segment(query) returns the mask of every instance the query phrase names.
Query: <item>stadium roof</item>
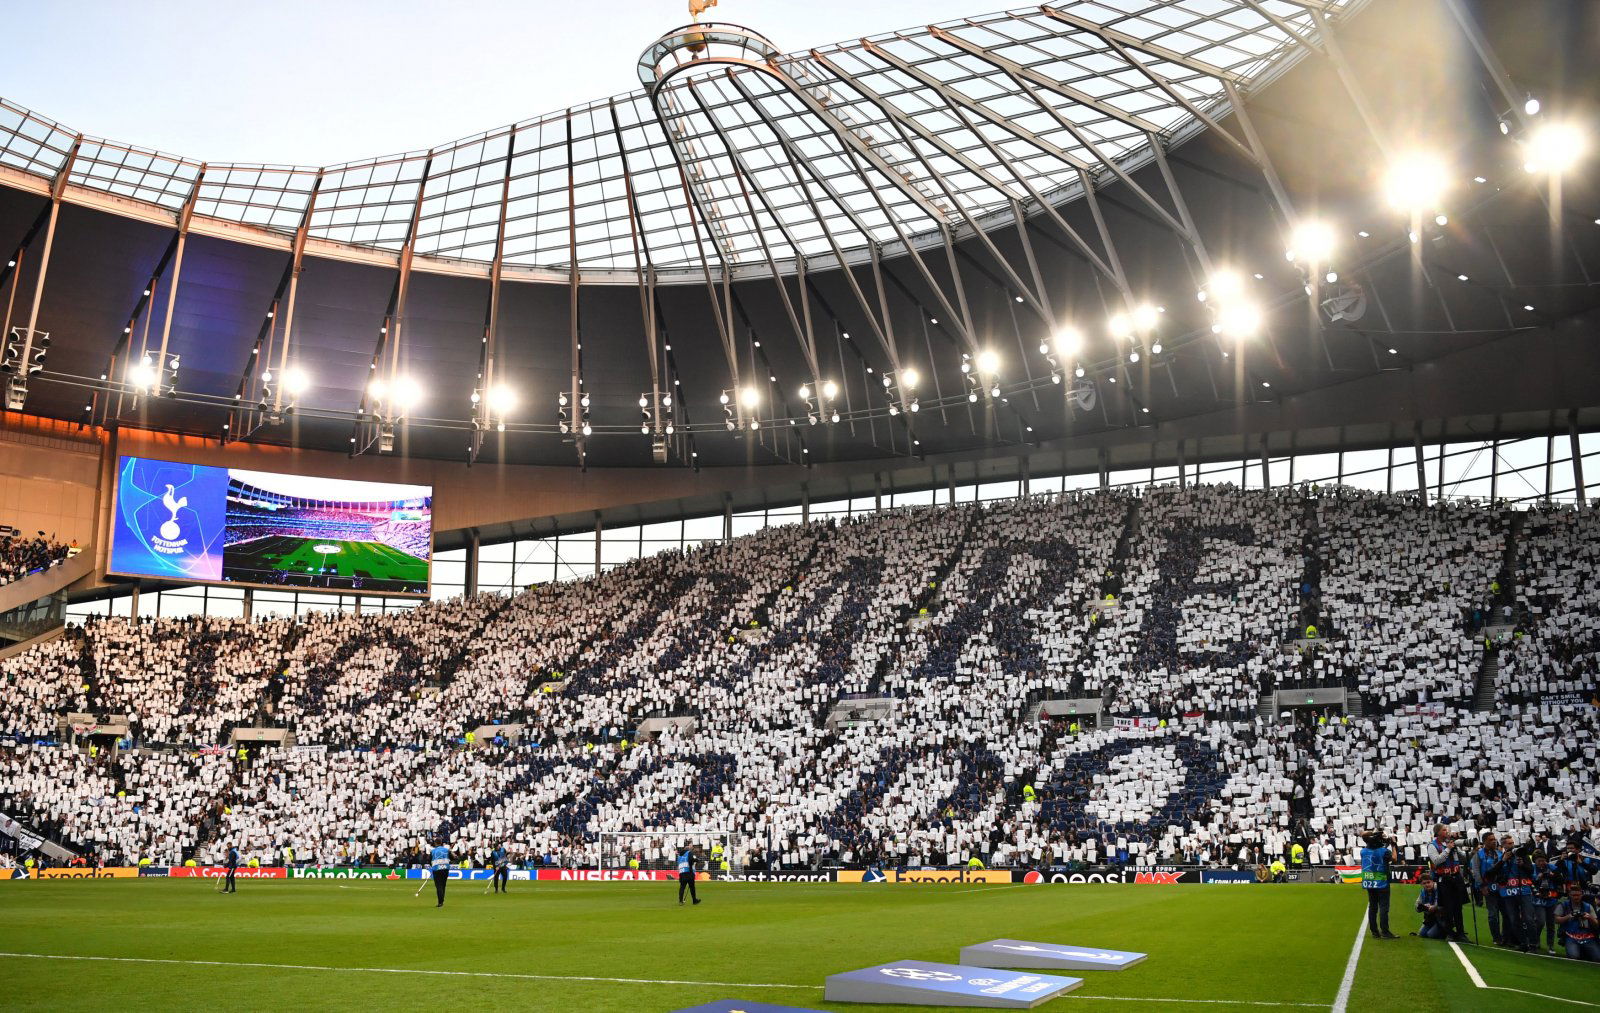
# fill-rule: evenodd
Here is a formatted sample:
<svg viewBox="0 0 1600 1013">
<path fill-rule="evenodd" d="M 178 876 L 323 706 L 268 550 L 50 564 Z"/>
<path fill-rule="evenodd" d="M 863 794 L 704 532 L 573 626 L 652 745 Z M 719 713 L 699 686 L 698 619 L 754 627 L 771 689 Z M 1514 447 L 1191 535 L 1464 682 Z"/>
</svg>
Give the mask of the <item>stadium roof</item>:
<svg viewBox="0 0 1600 1013">
<path fill-rule="evenodd" d="M 1080 194 L 1084 175 L 1096 182 L 1149 161 L 1152 136 L 1170 144 L 1228 109 L 1227 85 L 1248 88 L 1303 53 L 1294 36 L 1315 34 L 1318 16 L 1342 16 L 1355 0 L 1110 0 L 1003 12 L 786 55 L 750 30 L 728 25 L 688 25 L 648 48 L 639 66 L 644 89 L 416 151 L 325 167 L 218 164 L 91 137 L 10 103 L 0 102 L 0 163 L 50 181 L 66 168 L 68 183 L 199 217 L 293 235 L 303 224 L 312 239 L 397 252 L 410 244 L 416 255 L 566 271 L 574 261 L 583 272 L 650 266 L 698 280 L 703 259 L 740 268 L 768 258 L 829 257 L 832 243 L 856 255 L 874 243 L 891 256 L 899 245 L 1041 201 L 1061 202 Z M 699 73 L 674 75 L 688 60 Z"/>
<path fill-rule="evenodd" d="M 1600 74 L 1583 50 L 1600 8 L 1543 0 L 1507 7 L 1459 0 L 1103 0 L 994 14 L 787 55 L 748 28 L 685 25 L 644 48 L 642 90 L 420 152 L 323 169 L 209 164 L 91 138 L 0 100 L 0 254 L 0 292 L 11 327 L 51 336 L 47 355 L 24 391 L 27 412 L 57 418 L 335 450 L 491 461 L 600 465 L 671 465 L 818 464 L 1081 448 L 1094 440 L 1386 426 L 1394 433 L 1426 421 L 1463 433 L 1502 413 L 1559 415 L 1600 405 L 1592 330 L 1600 212 L 1594 174 L 1525 173 L 1526 148 L 1543 124 L 1571 114 L 1591 123 Z M 1446 168 L 1439 208 L 1409 217 L 1384 203 L 1378 177 L 1423 141 Z M 1335 247 L 1325 263 L 1283 257 L 1299 224 L 1328 221 Z M 1239 296 L 1199 301 L 1225 275 Z M 1539 116 L 1520 108 L 1529 92 L 1546 100 Z"/>
</svg>

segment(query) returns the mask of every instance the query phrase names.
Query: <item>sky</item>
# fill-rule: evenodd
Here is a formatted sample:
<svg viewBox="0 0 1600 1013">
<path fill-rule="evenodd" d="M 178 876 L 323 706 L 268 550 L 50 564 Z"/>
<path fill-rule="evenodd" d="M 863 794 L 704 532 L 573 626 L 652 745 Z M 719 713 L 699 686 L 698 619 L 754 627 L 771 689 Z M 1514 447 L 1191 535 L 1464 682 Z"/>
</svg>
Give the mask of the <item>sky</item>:
<svg viewBox="0 0 1600 1013">
<path fill-rule="evenodd" d="M 87 134 L 211 161 L 325 165 L 427 147 L 526 118 L 636 89 L 638 55 L 659 35 L 689 21 L 686 0 L 621 0 L 557 4 L 544 0 L 461 0 L 451 3 L 410 0 L 275 0 L 271 3 L 186 0 L 68 0 L 51 4 L 6 0 L 0 14 L 9 43 L 0 66 L 0 96 Z M 705 17 L 746 25 L 766 35 L 784 52 L 1006 8 L 1006 0 L 724 0 Z"/>
</svg>

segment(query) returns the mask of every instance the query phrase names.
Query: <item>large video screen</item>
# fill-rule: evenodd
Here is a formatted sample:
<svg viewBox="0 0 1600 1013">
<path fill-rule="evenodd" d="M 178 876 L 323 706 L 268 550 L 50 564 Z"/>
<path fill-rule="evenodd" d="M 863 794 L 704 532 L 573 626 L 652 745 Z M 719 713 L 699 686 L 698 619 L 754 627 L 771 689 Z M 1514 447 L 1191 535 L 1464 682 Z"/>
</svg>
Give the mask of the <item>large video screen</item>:
<svg viewBox="0 0 1600 1013">
<path fill-rule="evenodd" d="M 428 592 L 432 549 L 432 487 L 322 478 L 185 464 L 126 456 L 120 458 L 112 522 L 110 572 L 119 575 L 358 593 L 423 595 Z"/>
</svg>

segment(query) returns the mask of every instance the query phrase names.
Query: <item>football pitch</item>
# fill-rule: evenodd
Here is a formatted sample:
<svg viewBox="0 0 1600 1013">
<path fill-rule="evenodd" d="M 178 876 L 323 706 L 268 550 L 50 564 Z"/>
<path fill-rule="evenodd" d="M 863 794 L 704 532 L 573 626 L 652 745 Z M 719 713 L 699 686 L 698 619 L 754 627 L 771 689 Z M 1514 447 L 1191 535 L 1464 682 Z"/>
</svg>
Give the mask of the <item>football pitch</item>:
<svg viewBox="0 0 1600 1013">
<path fill-rule="evenodd" d="M 1600 966 L 1469 945 L 1459 948 L 1411 937 L 1414 888 L 1396 888 L 1392 915 L 1399 940 L 1367 940 L 1352 959 L 1364 901 L 1358 889 L 1321 883 L 1222 889 L 1206 885 L 885 885 L 701 883 L 702 906 L 678 906 L 673 883 L 512 883 L 509 895 L 486 894 L 480 881 L 451 882 L 445 908 L 435 908 L 431 883 L 417 896 L 418 881 L 240 881 L 238 894 L 219 895 L 212 880 L 131 879 L 0 883 L 0 976 L 6 1009 L 494 1009 L 667 1011 L 727 998 L 815 1009 L 872 1011 L 915 1008 L 829 1003 L 821 989 L 826 975 L 904 958 L 954 963 L 962 945 L 1002 937 L 1146 952 L 1148 960 L 1120 972 L 1068 972 L 1087 979 L 1080 989 L 1040 1009 L 1175 1010 L 1536 1010 L 1600 1008 Z"/>
<path fill-rule="evenodd" d="M 320 578 L 363 578 L 370 581 L 391 582 L 399 586 L 383 589 L 421 588 L 427 585 L 429 574 L 428 562 L 391 546 L 377 542 L 311 538 L 295 536 L 270 536 L 226 547 L 224 555 L 224 578 L 243 583 L 283 583 L 279 574 L 298 575 L 314 585 Z M 288 584 L 300 583 L 291 579 Z"/>
</svg>

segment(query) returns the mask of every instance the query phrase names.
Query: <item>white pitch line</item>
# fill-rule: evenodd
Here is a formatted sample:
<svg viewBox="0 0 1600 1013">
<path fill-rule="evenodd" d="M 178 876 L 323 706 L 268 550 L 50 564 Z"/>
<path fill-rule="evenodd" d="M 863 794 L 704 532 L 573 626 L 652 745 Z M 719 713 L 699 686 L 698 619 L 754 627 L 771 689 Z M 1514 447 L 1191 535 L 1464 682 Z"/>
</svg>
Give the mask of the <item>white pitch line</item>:
<svg viewBox="0 0 1600 1013">
<path fill-rule="evenodd" d="M 1457 943 L 1451 940 L 1448 944 L 1476 987 L 1482 989 L 1487 988 L 1486 984 L 1479 973 L 1463 952 Z"/>
<path fill-rule="evenodd" d="M 1328 1004 L 1300 1002 L 1175 998 L 1159 998 L 1128 996 L 1099 996 L 1070 993 L 1058 998 L 1069 999 L 1109 1001 L 1124 1001 L 1150 1003 L 1209 1004 L 1233 1006 L 1298 1007 L 1328 1009 Z"/>
<path fill-rule="evenodd" d="M 1474 985 L 1480 989 L 1513 992 L 1566 1003 L 1589 1007 L 1600 1007 L 1600 1003 L 1591 1002 L 1544 994 L 1507 986 L 1492 986 L 1487 984 L 1459 946 L 1453 941 L 1448 944 L 1465 969 Z"/>
<path fill-rule="evenodd" d="M 176 959 L 0 952 L 0 958 L 25 958 L 32 959 L 226 967 L 339 972 L 404 974 L 538 980 L 572 981 L 637 984 L 741 988 L 820 989 L 819 985 L 805 985 L 658 979 L 644 979 L 613 977 L 549 975 L 503 972 L 335 966 Z"/>
<path fill-rule="evenodd" d="M 523 973 L 367 967 L 347 967 L 249 962 L 30 953 L 0 951 L 0 958 L 199 966 L 208 967 L 422 975 L 632 984 L 710 987 L 818 990 L 824 986 L 762 983 L 739 983 L 686 980 L 528 974 Z M 1327 1008 L 1326 1004 L 1297 1002 L 1117 996 L 1098 996 L 1070 994 L 1063 998 L 1086 1000 L 1181 1004 L 1209 1004 L 1238 1006 Z"/>
<path fill-rule="evenodd" d="M 1367 928 L 1367 919 L 1364 911 L 1356 935 L 1332 1009 L 1333 1013 L 1346 1013 Z"/>
</svg>

